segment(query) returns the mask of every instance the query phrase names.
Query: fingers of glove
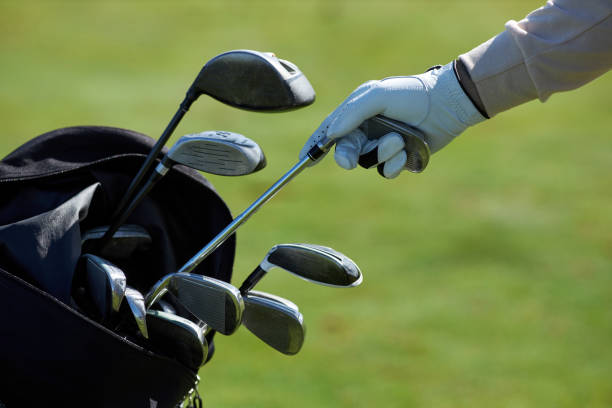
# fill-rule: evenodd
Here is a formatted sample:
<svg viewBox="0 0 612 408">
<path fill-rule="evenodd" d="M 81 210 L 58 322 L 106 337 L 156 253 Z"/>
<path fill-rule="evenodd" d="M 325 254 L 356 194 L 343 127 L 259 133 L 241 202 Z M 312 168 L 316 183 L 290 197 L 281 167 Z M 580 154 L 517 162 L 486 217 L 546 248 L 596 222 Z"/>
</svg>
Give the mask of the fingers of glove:
<svg viewBox="0 0 612 408">
<path fill-rule="evenodd" d="M 385 110 L 384 101 L 381 97 L 382 93 L 379 85 L 379 81 L 370 81 L 367 86 L 362 92 L 356 93 L 347 99 L 333 114 L 334 118 L 327 131 L 327 136 L 331 138 L 338 138 L 348 133 L 359 126 L 362 122 L 371 117 L 383 112 Z"/>
<path fill-rule="evenodd" d="M 385 162 L 378 165 L 377 168 L 379 174 L 384 177 L 388 179 L 392 179 L 398 176 L 404 168 L 407 160 L 406 152 L 403 150 Z"/>
<path fill-rule="evenodd" d="M 307 141 L 301 150 L 299 156 L 300 159 L 304 158 L 309 151 L 318 143 L 326 137 L 327 128 L 332 119 L 332 115 L 329 115 L 313 133 Z"/>
<path fill-rule="evenodd" d="M 310 137 L 300 152 L 299 157 L 300 159 L 304 158 L 309 151 L 313 147 L 322 140 L 329 136 L 328 133 L 328 129 L 330 125 L 335 119 L 340 111 L 342 111 L 344 105 L 348 102 L 369 90 L 378 81 L 370 81 L 361 85 L 354 91 L 330 114 L 326 118 Z M 337 137 L 343 136 L 345 134 L 338 134 Z"/>
<path fill-rule="evenodd" d="M 358 161 L 359 165 L 365 168 L 370 168 L 387 161 L 404 149 L 405 145 L 404 138 L 395 132 L 391 132 L 378 139 L 369 141 L 362 150 Z"/>
<path fill-rule="evenodd" d="M 347 135 L 341 138 L 337 141 L 334 155 L 336 163 L 341 167 L 348 170 L 355 168 L 357 165 L 360 155 L 368 141 L 364 133 L 360 129 L 356 129 Z"/>
</svg>

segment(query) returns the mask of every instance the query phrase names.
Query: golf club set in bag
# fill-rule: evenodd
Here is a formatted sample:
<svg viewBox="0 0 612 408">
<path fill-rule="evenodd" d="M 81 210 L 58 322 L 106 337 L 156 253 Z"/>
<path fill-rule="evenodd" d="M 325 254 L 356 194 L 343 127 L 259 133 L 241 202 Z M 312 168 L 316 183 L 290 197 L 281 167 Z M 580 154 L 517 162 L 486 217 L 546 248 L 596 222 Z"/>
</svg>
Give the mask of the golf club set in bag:
<svg viewBox="0 0 612 408">
<path fill-rule="evenodd" d="M 361 284 L 362 276 L 356 264 L 343 254 L 328 247 L 310 244 L 277 244 L 238 288 L 230 284 L 235 251 L 235 231 L 282 187 L 332 148 L 333 141 L 323 140 L 239 215 L 233 219 L 230 210 L 200 172 L 228 176 L 242 176 L 258 171 L 267 165 L 261 146 L 245 136 L 227 131 L 209 131 L 183 136 L 169 149 L 163 147 L 193 102 L 203 93 L 236 108 L 266 112 L 293 110 L 311 104 L 316 96 L 308 80 L 295 65 L 270 53 L 238 49 L 214 57 L 202 68 L 164 132 L 156 142 L 144 135 L 124 129 L 90 126 L 58 129 L 32 139 L 0 161 L 0 365 L 4 373 L 0 385 L 0 400 L 9 408 L 26 406 L 153 407 L 200 406 L 202 401 L 197 393 L 198 371 L 214 354 L 214 334 L 231 335 L 242 325 L 272 348 L 289 355 L 298 353 L 304 341 L 305 329 L 302 314 L 294 303 L 279 296 L 252 289 L 271 268 L 283 269 L 308 281 L 330 286 L 349 287 Z M 415 129 L 379 115 L 361 126 L 372 139 L 394 130 L 405 138 L 413 172 L 423 171 L 430 156 L 422 135 Z"/>
</svg>

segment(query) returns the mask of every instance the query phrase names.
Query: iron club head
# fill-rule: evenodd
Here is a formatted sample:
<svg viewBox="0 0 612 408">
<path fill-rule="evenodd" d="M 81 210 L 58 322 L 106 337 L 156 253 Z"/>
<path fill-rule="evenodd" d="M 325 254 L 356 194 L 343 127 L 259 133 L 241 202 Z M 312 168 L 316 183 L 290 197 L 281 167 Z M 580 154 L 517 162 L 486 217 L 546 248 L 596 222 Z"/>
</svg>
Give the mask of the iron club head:
<svg viewBox="0 0 612 408">
<path fill-rule="evenodd" d="M 337 287 L 352 287 L 361 284 L 363 277 L 359 268 L 352 260 L 341 253 L 331 248 L 317 245 L 300 243 L 302 244 L 280 244 L 273 247 L 258 266 L 245 280 L 239 289 L 243 294 L 251 290 L 272 267 L 279 267 L 305 280 L 319 284 Z"/>
<path fill-rule="evenodd" d="M 225 335 L 232 334 L 240 325 L 244 308 L 244 303 L 241 295 L 237 288 L 226 282 L 205 276 L 187 273 L 174 273 L 165 276 L 156 283 L 146 296 L 145 301 L 147 309 L 167 292 L 172 293 L 177 301 L 187 309 L 195 316 L 207 324 L 213 329 Z"/>
<path fill-rule="evenodd" d="M 139 331 L 145 339 L 149 337 L 146 316 L 146 311 L 144 299 L 143 295 L 137 290 L 130 287 L 126 287 L 125 297 L 132 315 L 133 316 Z"/>
<path fill-rule="evenodd" d="M 276 350 L 284 354 L 291 355 L 297 354 L 300 350 L 303 344 L 305 337 L 305 328 L 302 314 L 298 311 L 296 306 L 292 302 L 278 300 L 276 296 L 272 296 L 261 292 L 248 292 L 244 297 L 245 309 L 243 319 L 243 325 L 257 337 Z"/>
<path fill-rule="evenodd" d="M 206 359 L 208 352 L 208 343 L 205 337 L 203 328 L 191 321 L 187 319 L 168 312 L 155 310 L 147 310 L 147 323 L 150 335 L 149 340 L 151 344 L 163 354 L 175 359 L 196 372 Z"/>
<path fill-rule="evenodd" d="M 126 276 L 120 268 L 108 261 L 102 258 L 92 254 L 85 254 L 81 256 L 75 277 L 75 283 L 84 289 L 85 303 L 90 304 L 93 310 L 93 314 L 103 322 L 107 322 L 113 312 L 118 312 L 126 291 Z"/>
<path fill-rule="evenodd" d="M 139 225 L 129 224 L 124 224 L 118 228 L 100 254 L 106 258 L 115 259 L 128 259 L 136 250 L 145 250 L 149 248 L 152 242 L 151 237 L 145 228 Z M 104 236 L 110 226 L 100 226 L 88 230 L 82 235 L 81 242 L 84 252 L 90 248 L 91 244 L 100 239 Z"/>
</svg>

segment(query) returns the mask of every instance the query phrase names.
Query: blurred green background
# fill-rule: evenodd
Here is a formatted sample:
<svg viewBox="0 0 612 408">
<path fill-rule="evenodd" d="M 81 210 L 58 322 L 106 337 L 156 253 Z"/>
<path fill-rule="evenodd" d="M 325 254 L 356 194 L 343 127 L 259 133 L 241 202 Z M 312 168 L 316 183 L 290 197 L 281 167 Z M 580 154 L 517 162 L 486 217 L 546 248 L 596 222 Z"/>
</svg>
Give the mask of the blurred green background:
<svg viewBox="0 0 612 408">
<path fill-rule="evenodd" d="M 334 247 L 357 261 L 366 276 L 362 287 L 340 290 L 310 285 L 280 272 L 273 272 L 258 288 L 295 300 L 304 314 L 309 334 L 301 353 L 294 357 L 279 355 L 244 330 L 231 337 L 217 337 L 217 352 L 212 362 L 200 371 L 200 390 L 208 407 L 571 407 L 608 407 L 612 405 L 612 177 L 611 111 L 612 75 L 607 75 L 576 91 L 553 96 L 546 104 L 531 102 L 474 127 L 434 157 L 423 175 L 404 174 L 391 182 L 363 169 L 347 172 L 335 166 L 331 157 L 301 175 L 239 230 L 233 283 L 240 283 L 274 243 L 311 242 Z M 317 91 L 317 103 L 303 110 L 278 115 L 238 111 L 202 96 L 176 131 L 176 136 L 208 129 L 224 129 L 242 133 L 260 142 L 268 158 L 268 168 L 244 178 L 210 178 L 236 215 L 293 164 L 303 143 L 325 116 L 362 82 L 387 76 L 419 73 L 431 65 L 447 62 L 501 31 L 506 20 L 519 19 L 544 1 L 438 1 L 269 1 L 177 2 L 117 1 L 95 2 L 0 2 L 0 109 L 3 127 L 0 148 L 2 156 L 34 136 L 56 128 L 73 125 L 107 125 L 133 129 L 158 138 L 203 62 L 224 51 L 240 48 L 270 51 L 299 65 Z"/>
</svg>

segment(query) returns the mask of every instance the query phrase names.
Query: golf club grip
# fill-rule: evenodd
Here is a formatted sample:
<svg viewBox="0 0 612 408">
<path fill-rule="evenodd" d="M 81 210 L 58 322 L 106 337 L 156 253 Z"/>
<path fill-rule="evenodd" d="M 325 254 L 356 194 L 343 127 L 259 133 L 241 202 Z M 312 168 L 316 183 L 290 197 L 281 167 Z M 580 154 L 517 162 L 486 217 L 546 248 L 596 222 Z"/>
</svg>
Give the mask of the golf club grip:
<svg viewBox="0 0 612 408">
<path fill-rule="evenodd" d="M 390 133 L 397 133 L 404 139 L 404 150 L 407 157 L 405 167 L 409 171 L 417 173 L 422 172 L 429 162 L 430 152 L 424 133 L 420 129 L 400 121 L 389 118 L 383 115 L 376 115 L 363 122 L 359 127 L 364 133 L 369 140 L 378 139 Z M 358 163 L 361 167 L 370 168 L 378 166 L 378 171 L 382 175 L 382 167 L 384 163 L 379 163 L 378 154 L 378 149 L 375 148 L 364 154 L 360 155 Z"/>
</svg>

